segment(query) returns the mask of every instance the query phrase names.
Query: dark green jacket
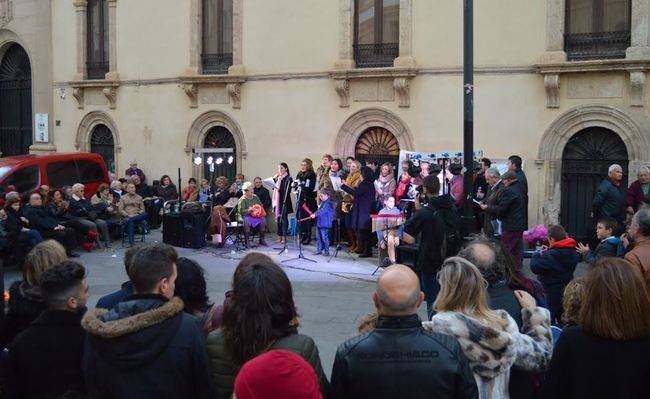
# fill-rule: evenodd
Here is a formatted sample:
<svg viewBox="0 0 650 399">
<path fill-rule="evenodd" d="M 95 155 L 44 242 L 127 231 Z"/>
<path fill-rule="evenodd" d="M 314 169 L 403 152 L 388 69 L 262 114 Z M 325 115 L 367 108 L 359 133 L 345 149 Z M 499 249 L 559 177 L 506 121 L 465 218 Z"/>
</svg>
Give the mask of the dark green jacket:
<svg viewBox="0 0 650 399">
<path fill-rule="evenodd" d="M 615 219 L 620 222 L 624 220 L 625 216 L 625 199 L 626 191 L 623 186 L 615 186 L 609 177 L 602 181 L 592 202 L 592 210 L 594 215 L 594 219 L 597 220 L 603 217 L 610 217 Z"/>
<path fill-rule="evenodd" d="M 207 347 L 212 378 L 216 393 L 216 399 L 229 399 L 233 392 L 235 379 L 240 368 L 233 364 L 228 353 L 226 352 L 224 340 L 220 330 L 211 332 L 207 339 Z M 279 339 L 271 346 L 269 350 L 277 349 L 290 351 L 303 357 L 313 368 L 319 380 L 321 392 L 324 398 L 328 398 L 329 387 L 329 383 L 323 371 L 320 360 L 318 349 L 312 338 L 308 336 L 299 334 L 293 334 Z"/>
</svg>

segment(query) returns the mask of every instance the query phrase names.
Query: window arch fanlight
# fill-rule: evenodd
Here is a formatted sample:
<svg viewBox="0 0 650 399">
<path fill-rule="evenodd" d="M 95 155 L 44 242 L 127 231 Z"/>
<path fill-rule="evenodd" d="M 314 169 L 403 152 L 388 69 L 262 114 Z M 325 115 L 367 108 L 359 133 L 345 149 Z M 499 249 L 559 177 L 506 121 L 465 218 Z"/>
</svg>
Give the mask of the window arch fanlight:
<svg viewBox="0 0 650 399">
<path fill-rule="evenodd" d="M 118 155 L 121 151 L 120 137 L 117 126 L 111 117 L 107 114 L 101 111 L 94 111 L 85 115 L 79 125 L 75 139 L 75 149 L 81 152 L 92 152 L 94 143 L 95 146 L 102 145 L 107 146 L 112 138 L 114 152 L 113 165 L 114 171 L 119 171 L 119 164 Z M 108 133 L 110 133 L 111 139 L 108 138 Z"/>
<path fill-rule="evenodd" d="M 412 133 L 404 121 L 392 112 L 381 108 L 369 108 L 357 112 L 350 116 L 343 124 L 340 129 L 335 141 L 335 154 L 341 157 L 354 156 L 357 148 L 357 144 L 361 136 L 368 131 L 369 128 L 381 128 L 390 132 L 398 144 L 399 149 L 404 150 L 413 150 L 414 146 Z M 395 148 L 392 144 L 388 148 Z"/>
<path fill-rule="evenodd" d="M 214 110 L 206 112 L 198 117 L 192 124 L 188 133 L 185 150 L 188 155 L 188 162 L 194 149 L 206 147 L 221 148 L 224 147 L 213 147 L 225 144 L 217 136 L 223 138 L 228 136 L 215 134 L 223 129 L 212 129 L 217 127 L 221 127 L 231 134 L 235 149 L 234 162 L 236 166 L 236 173 L 241 173 L 241 169 L 243 161 L 247 156 L 246 142 L 240 126 L 236 123 L 234 119 L 224 112 Z M 205 177 L 205 172 L 202 167 L 192 164 L 193 172 L 193 176 L 197 178 Z"/>
<path fill-rule="evenodd" d="M 109 172 L 116 173 L 115 162 L 115 149 L 113 133 L 111 131 L 106 125 L 99 123 L 94 128 L 90 136 L 90 152 L 99 154 L 103 158 Z"/>
</svg>

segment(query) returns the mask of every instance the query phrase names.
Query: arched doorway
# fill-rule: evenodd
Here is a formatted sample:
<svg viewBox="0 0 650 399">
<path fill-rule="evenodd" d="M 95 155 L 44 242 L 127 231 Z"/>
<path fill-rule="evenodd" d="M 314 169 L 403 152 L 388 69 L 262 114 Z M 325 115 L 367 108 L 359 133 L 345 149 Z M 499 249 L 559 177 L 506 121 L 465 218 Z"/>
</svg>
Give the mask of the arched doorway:
<svg viewBox="0 0 650 399">
<path fill-rule="evenodd" d="M 628 153 L 625 144 L 619 135 L 608 129 L 600 127 L 590 127 L 580 131 L 569 139 L 564 149 L 562 159 L 561 199 L 560 222 L 566 228 L 570 235 L 580 241 L 587 241 L 593 234 L 593 224 L 590 216 L 592 201 L 599 185 L 608 173 L 608 167 L 615 163 L 621 165 L 624 172 L 628 170 Z M 624 176 L 623 185 L 627 187 L 627 176 Z"/>
<path fill-rule="evenodd" d="M 96 153 L 102 156 L 109 172 L 116 173 L 115 154 L 115 146 L 113 134 L 107 126 L 103 124 L 96 125 L 91 134 L 90 141 L 90 150 L 92 153 Z"/>
<path fill-rule="evenodd" d="M 11 44 L 5 53 L 0 64 L 0 151 L 2 156 L 27 154 L 32 143 L 32 108 L 31 85 L 31 66 L 27 53 L 19 44 Z"/>
<path fill-rule="evenodd" d="M 355 158 L 363 164 L 367 161 L 374 161 L 378 167 L 387 161 L 396 167 L 399 159 L 400 146 L 394 134 L 382 127 L 371 127 L 364 131 L 359 137 L 355 146 Z"/>
<path fill-rule="evenodd" d="M 211 156 L 214 164 L 214 171 L 210 171 L 210 166 L 204 161 L 204 176 L 212 181 L 219 176 L 224 176 L 228 178 L 230 182 L 234 181 L 237 170 L 237 151 L 235 139 L 230 131 L 226 127 L 220 126 L 215 126 L 208 131 L 205 137 L 203 145 L 204 148 L 215 148 L 215 153 L 203 153 L 204 160 Z"/>
</svg>

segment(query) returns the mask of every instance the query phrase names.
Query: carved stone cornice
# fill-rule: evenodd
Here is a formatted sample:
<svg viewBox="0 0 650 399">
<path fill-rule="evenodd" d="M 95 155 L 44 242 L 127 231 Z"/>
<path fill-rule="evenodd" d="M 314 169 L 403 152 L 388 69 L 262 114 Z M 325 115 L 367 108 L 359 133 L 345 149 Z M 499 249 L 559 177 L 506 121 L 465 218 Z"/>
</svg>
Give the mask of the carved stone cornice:
<svg viewBox="0 0 650 399">
<path fill-rule="evenodd" d="M 106 98 L 110 109 L 115 109 L 117 100 L 117 89 L 120 85 L 120 81 L 108 80 L 81 80 L 68 82 L 68 86 L 73 89 L 73 96 L 77 102 L 78 109 L 83 109 L 85 105 L 85 93 L 86 89 L 100 89 L 102 93 Z"/>
<path fill-rule="evenodd" d="M 560 100 L 559 95 L 559 85 L 562 74 L 571 74 L 601 72 L 601 73 L 612 72 L 628 72 L 630 81 L 630 106 L 643 107 L 645 100 L 645 73 L 650 71 L 650 59 L 622 59 L 608 60 L 597 60 L 562 62 L 542 63 L 534 66 L 538 73 L 544 76 L 544 81 L 547 97 L 547 108 L 558 108 Z"/>
<path fill-rule="evenodd" d="M 227 90 L 231 105 L 233 109 L 241 109 L 241 85 L 247 81 L 245 75 L 190 75 L 188 76 L 183 76 L 179 78 L 180 86 L 187 96 L 190 102 L 190 108 L 198 108 L 199 93 L 201 86 L 212 85 L 219 85 L 223 87 Z"/>
<path fill-rule="evenodd" d="M 392 80 L 394 89 L 399 102 L 400 107 L 410 107 L 410 80 L 414 78 L 418 73 L 418 69 L 412 68 L 369 68 L 367 69 L 358 69 L 336 70 L 329 72 L 330 79 L 334 80 L 334 86 L 340 99 L 340 107 L 349 107 L 350 89 L 350 82 L 370 80 Z"/>
</svg>

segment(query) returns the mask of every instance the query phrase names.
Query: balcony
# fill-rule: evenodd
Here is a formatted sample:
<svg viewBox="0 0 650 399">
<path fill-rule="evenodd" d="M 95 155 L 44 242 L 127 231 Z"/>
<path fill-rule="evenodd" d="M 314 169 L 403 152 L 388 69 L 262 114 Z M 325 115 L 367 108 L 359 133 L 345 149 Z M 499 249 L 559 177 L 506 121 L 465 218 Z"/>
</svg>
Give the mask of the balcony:
<svg viewBox="0 0 650 399">
<path fill-rule="evenodd" d="M 203 74 L 227 74 L 230 66 L 232 66 L 233 60 L 233 53 L 222 53 L 218 54 L 201 54 L 202 64 L 202 68 Z"/>
<path fill-rule="evenodd" d="M 108 61 L 104 62 L 86 62 L 87 74 L 87 79 L 92 80 L 101 80 L 105 79 L 105 75 L 109 70 L 109 62 Z"/>
<path fill-rule="evenodd" d="M 380 44 L 361 44 L 353 45 L 354 57 L 357 68 L 368 68 L 389 67 L 393 66 L 394 59 L 398 57 L 399 53 L 399 43 L 382 43 Z"/>
<path fill-rule="evenodd" d="M 569 61 L 574 61 L 604 59 L 620 59 L 625 58 L 625 51 L 630 45 L 631 37 L 630 30 L 625 31 L 604 32 L 573 34 L 565 34 L 564 39 L 564 48 Z"/>
</svg>

